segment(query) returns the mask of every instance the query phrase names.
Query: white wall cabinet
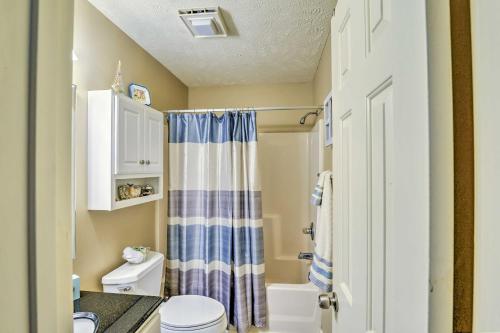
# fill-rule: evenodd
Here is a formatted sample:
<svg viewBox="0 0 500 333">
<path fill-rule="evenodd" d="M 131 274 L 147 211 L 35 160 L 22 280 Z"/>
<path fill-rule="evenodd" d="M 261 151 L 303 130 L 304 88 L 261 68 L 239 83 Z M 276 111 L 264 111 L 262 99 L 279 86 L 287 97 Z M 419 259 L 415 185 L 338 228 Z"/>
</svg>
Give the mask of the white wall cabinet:
<svg viewBox="0 0 500 333">
<path fill-rule="evenodd" d="M 145 149 L 144 156 L 146 168 L 149 172 L 163 172 L 163 114 L 156 111 L 146 110 L 144 114 L 145 142 Z"/>
<path fill-rule="evenodd" d="M 88 210 L 112 210 L 160 199 L 162 198 L 163 158 L 163 113 L 141 104 L 123 95 L 117 95 L 110 90 L 88 91 Z M 154 194 L 147 196 L 124 200 L 118 200 L 118 186 L 125 184 L 150 185 L 154 187 Z"/>
<path fill-rule="evenodd" d="M 116 129 L 116 148 L 114 173 L 118 174 L 143 173 L 144 169 L 144 112 L 143 108 L 139 106 L 132 100 L 124 96 L 116 96 L 116 120 L 117 124 Z"/>
</svg>

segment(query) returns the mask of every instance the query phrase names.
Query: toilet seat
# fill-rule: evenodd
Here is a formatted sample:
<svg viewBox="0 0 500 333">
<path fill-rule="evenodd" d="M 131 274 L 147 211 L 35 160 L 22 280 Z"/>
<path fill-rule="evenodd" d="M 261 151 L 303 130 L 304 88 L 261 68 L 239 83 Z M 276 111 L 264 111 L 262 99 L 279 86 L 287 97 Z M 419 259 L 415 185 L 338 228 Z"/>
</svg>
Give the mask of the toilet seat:
<svg viewBox="0 0 500 333">
<path fill-rule="evenodd" d="M 225 329 L 227 322 L 224 306 L 219 302 L 213 299 L 204 296 L 192 295 L 173 296 L 160 306 L 161 324 L 162 331 L 173 332 L 212 331 L 209 329 L 213 328 L 215 332 L 223 332 L 218 330 L 219 327 Z"/>
</svg>

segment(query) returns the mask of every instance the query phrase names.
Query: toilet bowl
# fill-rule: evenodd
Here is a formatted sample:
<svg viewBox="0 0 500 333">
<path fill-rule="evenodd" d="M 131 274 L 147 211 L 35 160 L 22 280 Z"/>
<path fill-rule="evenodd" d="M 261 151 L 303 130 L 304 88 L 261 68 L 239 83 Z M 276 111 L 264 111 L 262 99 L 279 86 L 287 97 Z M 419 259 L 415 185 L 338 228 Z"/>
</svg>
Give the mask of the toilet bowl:
<svg viewBox="0 0 500 333">
<path fill-rule="evenodd" d="M 161 322 L 161 333 L 191 332 L 202 333 L 221 333 L 226 331 L 227 322 L 225 310 L 222 304 L 217 301 L 207 297 L 194 295 L 172 296 L 167 302 L 162 304 L 160 308 Z"/>
<path fill-rule="evenodd" d="M 161 318 L 161 333 L 222 333 L 226 332 L 227 324 L 227 320 L 224 306 L 219 302 L 208 297 L 195 295 L 182 295 L 180 296 L 174 296 L 170 298 L 160 306 L 159 310 Z M 150 252 L 146 261 L 139 264 L 134 264 L 126 263 L 102 277 L 103 292 L 133 294 L 159 296 L 160 292 L 164 256 L 156 252 Z"/>
</svg>

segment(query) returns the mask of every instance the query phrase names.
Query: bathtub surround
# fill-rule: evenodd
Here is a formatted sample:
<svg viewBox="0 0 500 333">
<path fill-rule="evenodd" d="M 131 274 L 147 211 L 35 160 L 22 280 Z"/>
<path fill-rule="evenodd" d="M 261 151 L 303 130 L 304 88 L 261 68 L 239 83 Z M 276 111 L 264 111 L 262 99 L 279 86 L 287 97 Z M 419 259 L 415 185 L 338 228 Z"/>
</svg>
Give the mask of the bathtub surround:
<svg viewBox="0 0 500 333">
<path fill-rule="evenodd" d="M 166 296 L 191 294 L 207 296 L 216 299 L 224 305 L 230 323 L 236 326 L 239 332 L 246 332 L 250 326 L 264 327 L 266 323 L 266 310 L 263 235 L 260 180 L 258 170 L 256 112 L 226 112 L 219 118 L 214 113 L 200 114 L 169 114 L 169 196 L 167 239 L 167 265 Z"/>
<path fill-rule="evenodd" d="M 321 318 L 326 311 L 320 309 L 318 305 L 318 288 L 311 283 L 295 284 L 272 283 L 267 285 L 268 309 L 268 329 L 261 332 L 312 333 L 333 333 L 329 330 L 321 329 Z"/>
<path fill-rule="evenodd" d="M 262 198 L 265 250 L 266 274 L 266 283 L 274 283 L 301 284 L 307 282 L 307 275 L 309 271 L 309 261 L 297 259 L 299 252 L 312 252 L 312 243 L 309 236 L 301 233 L 302 228 L 307 227 L 312 220 L 309 209 L 313 207 L 309 203 L 311 189 L 317 180 L 314 162 L 317 158 L 311 158 L 313 151 L 310 144 L 311 140 L 311 133 L 303 132 L 281 133 L 259 133 L 259 161 L 262 192 Z M 307 178 L 308 173 L 315 174 Z M 314 179 L 313 183 L 309 178 Z"/>
<path fill-rule="evenodd" d="M 107 19 L 86 0 L 75 0 L 75 13 L 74 50 L 79 59 L 74 63 L 73 82 L 77 85 L 76 132 L 76 228 L 76 258 L 73 262 L 74 272 L 81 277 L 82 290 L 101 291 L 101 277 L 123 262 L 121 252 L 127 245 L 142 245 L 155 248 L 156 243 L 165 244 L 165 234 L 159 234 L 159 240 L 155 239 L 156 228 L 161 227 L 162 215 L 157 213 L 157 207 L 164 203 L 150 203 L 122 209 L 115 212 L 88 212 L 87 206 L 87 90 L 109 89 L 113 81 L 118 60 L 122 60 L 122 72 L 125 85 L 132 81 L 144 84 L 150 90 L 154 109 L 187 108 L 187 87 L 117 27 Z"/>
</svg>

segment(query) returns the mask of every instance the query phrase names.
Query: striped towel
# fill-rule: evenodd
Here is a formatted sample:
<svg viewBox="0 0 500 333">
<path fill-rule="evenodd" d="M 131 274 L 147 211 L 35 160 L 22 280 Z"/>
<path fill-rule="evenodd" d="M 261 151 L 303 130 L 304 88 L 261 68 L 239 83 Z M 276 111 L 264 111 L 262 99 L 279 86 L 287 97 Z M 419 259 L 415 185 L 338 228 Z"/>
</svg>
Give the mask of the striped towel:
<svg viewBox="0 0 500 333">
<path fill-rule="evenodd" d="M 320 206 L 322 201 L 323 189 L 323 183 L 318 181 L 318 183 L 316 184 L 311 197 L 311 204 L 315 206 Z"/>
<path fill-rule="evenodd" d="M 319 206 L 319 217 L 316 223 L 315 244 L 313 261 L 310 269 L 309 280 L 323 291 L 328 292 L 332 291 L 332 264 L 333 230 L 332 211 L 333 207 L 332 196 L 332 188 L 331 171 L 323 171 L 320 175 L 312 197 L 312 203 Z"/>
</svg>

